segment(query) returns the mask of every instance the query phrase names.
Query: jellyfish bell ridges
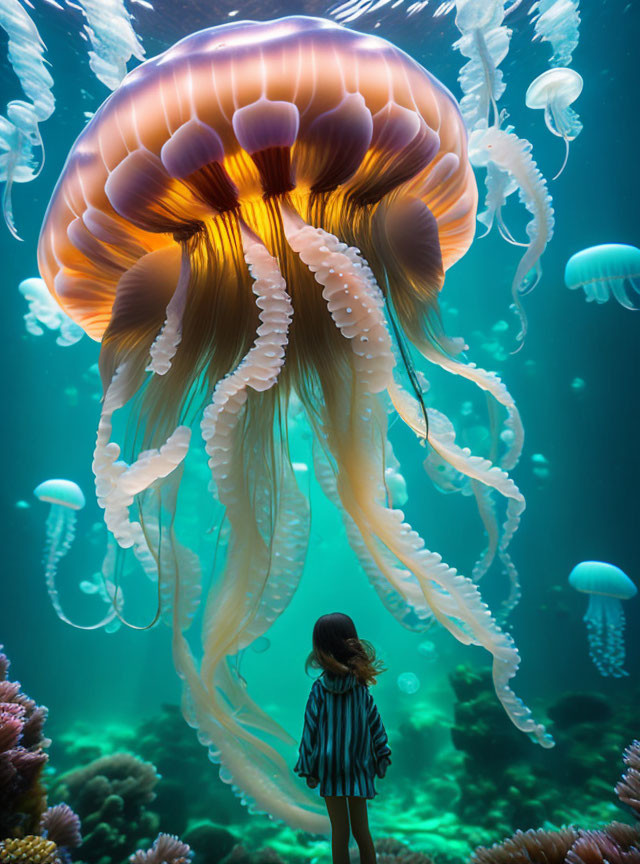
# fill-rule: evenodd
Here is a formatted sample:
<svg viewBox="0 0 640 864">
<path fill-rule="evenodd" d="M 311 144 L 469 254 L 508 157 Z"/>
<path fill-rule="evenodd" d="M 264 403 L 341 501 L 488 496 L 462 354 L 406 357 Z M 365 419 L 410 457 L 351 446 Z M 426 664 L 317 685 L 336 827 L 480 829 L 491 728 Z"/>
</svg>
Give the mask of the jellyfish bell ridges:
<svg viewBox="0 0 640 864">
<path fill-rule="evenodd" d="M 94 458 L 96 490 L 108 527 L 120 545 L 132 548 L 144 566 L 155 561 L 173 631 L 174 661 L 184 685 L 184 715 L 247 801 L 294 826 L 316 832 L 328 827 L 322 807 L 291 773 L 296 743 L 253 701 L 229 658 L 256 642 L 287 608 L 300 578 L 306 554 L 310 515 L 300 472 L 290 463 L 287 434 L 290 400 L 303 409 L 314 435 L 314 468 L 324 490 L 342 509 L 350 540 L 383 604 L 412 630 L 435 618 L 464 644 L 482 644 L 492 655 L 496 692 L 514 723 L 546 747 L 553 743 L 508 685 L 520 661 L 513 640 L 496 625 L 473 583 L 442 562 L 389 502 L 385 480 L 388 401 L 422 440 L 429 434 L 417 400 L 394 380 L 397 363 L 390 319 L 428 363 L 470 380 L 499 404 L 514 435 L 506 461 L 514 467 L 523 437 L 515 403 L 498 376 L 458 360 L 440 328 L 437 301 L 446 270 L 466 252 L 474 233 L 477 193 L 459 109 L 449 92 L 412 59 L 381 38 L 357 34 L 325 20 L 299 17 L 267 22 L 240 22 L 200 31 L 135 69 L 88 123 L 73 147 L 48 209 L 39 243 L 40 272 L 63 309 L 101 345 L 100 366 L 105 392 Z M 192 617 L 178 611 L 199 578 L 197 566 L 165 568 L 160 552 L 175 548 L 174 516 L 183 464 L 203 449 L 227 530 L 226 556 L 203 601 L 205 626 L 195 658 L 196 635 L 188 632 Z M 442 460 L 501 495 L 511 508 L 500 541 L 508 546 L 525 502 L 504 471 L 448 439 L 437 441 Z M 143 450 L 124 462 L 120 445 L 112 441 L 113 416 L 129 403 Z"/>
<path fill-rule="evenodd" d="M 625 649 L 623 636 L 625 624 L 625 618 L 621 601 L 628 600 L 636 595 L 637 588 L 628 576 L 617 566 L 603 562 L 593 561 L 584 561 L 574 567 L 569 576 L 569 583 L 576 590 L 589 595 L 589 603 L 584 619 L 587 626 L 590 655 L 600 674 L 606 677 L 621 677 L 628 674 L 624 669 Z"/>
<path fill-rule="evenodd" d="M 636 310 L 640 308 L 640 248 L 624 244 L 602 244 L 579 251 L 569 258 L 565 270 L 565 285 L 572 290 L 583 288 L 588 302 L 605 303 L 612 294 L 618 302 L 627 309 Z"/>
<path fill-rule="evenodd" d="M 543 109 L 546 126 L 553 134 L 565 140 L 565 158 L 560 170 L 553 179 L 557 179 L 566 166 L 569 150 L 569 142 L 577 137 L 583 128 L 576 112 L 570 106 L 579 96 L 583 88 L 583 79 L 574 69 L 563 67 L 555 67 L 542 73 L 528 87 L 525 98 L 526 106 L 532 109 Z"/>
</svg>

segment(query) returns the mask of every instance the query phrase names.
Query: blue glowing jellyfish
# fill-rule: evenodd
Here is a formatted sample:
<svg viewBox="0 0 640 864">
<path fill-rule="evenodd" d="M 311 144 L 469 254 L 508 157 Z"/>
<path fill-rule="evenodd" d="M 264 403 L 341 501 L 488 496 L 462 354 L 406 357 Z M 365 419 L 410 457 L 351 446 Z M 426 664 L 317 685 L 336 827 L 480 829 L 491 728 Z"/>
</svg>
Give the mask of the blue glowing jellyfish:
<svg viewBox="0 0 640 864">
<path fill-rule="evenodd" d="M 617 301 L 627 309 L 636 310 L 640 308 L 640 249 L 633 246 L 621 244 L 604 244 L 585 249 L 573 255 L 567 263 L 565 270 L 565 283 L 569 289 L 583 288 L 588 302 L 605 303 L 613 293 Z"/>
<path fill-rule="evenodd" d="M 569 584 L 578 591 L 589 594 L 589 604 L 584 619 L 586 623 L 591 657 L 600 674 L 606 677 L 621 677 L 627 674 L 624 669 L 625 650 L 623 636 L 625 621 L 624 613 L 620 601 L 629 599 L 637 593 L 636 587 L 626 574 L 616 566 L 607 563 L 594 561 L 585 561 L 574 567 L 569 576 Z"/>
</svg>

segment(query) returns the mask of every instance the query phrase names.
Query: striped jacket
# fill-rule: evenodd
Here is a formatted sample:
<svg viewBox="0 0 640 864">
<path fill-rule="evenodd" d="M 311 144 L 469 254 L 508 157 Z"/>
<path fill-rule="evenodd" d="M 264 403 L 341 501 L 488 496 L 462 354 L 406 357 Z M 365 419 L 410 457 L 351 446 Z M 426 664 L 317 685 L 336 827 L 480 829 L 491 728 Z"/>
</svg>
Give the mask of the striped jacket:
<svg viewBox="0 0 640 864">
<path fill-rule="evenodd" d="M 354 675 L 335 676 L 325 672 L 313 684 L 306 708 L 298 761 L 294 769 L 300 776 L 317 778 L 320 783 L 320 795 L 325 796 L 348 796 L 368 798 L 375 798 L 374 776 L 383 777 L 390 762 L 391 752 L 385 730 L 376 706 L 367 686 L 358 683 Z"/>
</svg>

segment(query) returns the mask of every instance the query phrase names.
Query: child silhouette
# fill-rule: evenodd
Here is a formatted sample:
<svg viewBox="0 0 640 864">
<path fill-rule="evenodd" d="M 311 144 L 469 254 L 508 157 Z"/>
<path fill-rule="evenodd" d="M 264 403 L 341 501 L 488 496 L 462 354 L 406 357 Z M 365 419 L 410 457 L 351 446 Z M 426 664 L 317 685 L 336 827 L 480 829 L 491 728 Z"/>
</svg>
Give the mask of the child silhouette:
<svg viewBox="0 0 640 864">
<path fill-rule="evenodd" d="M 324 797 L 331 824 L 332 864 L 349 864 L 348 842 L 351 830 L 358 846 L 361 864 L 376 864 L 376 855 L 368 823 L 367 800 L 375 797 L 374 777 L 383 778 L 391 761 L 387 736 L 378 711 L 369 689 L 383 669 L 372 646 L 359 638 L 353 620 L 348 616 L 337 612 L 319 617 L 313 629 L 313 649 L 307 660 L 306 668 L 320 668 L 324 672 L 313 684 L 306 708 L 298 761 L 294 769 L 312 789 L 320 785 L 320 795 Z"/>
</svg>

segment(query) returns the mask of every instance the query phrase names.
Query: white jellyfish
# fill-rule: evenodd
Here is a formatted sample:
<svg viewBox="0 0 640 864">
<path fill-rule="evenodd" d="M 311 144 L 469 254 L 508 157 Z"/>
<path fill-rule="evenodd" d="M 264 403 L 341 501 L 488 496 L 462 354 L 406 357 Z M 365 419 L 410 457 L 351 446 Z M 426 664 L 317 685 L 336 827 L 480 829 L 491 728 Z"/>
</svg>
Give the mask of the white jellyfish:
<svg viewBox="0 0 640 864">
<path fill-rule="evenodd" d="M 79 486 L 72 481 L 61 479 L 51 479 L 38 485 L 33 494 L 40 500 L 52 505 L 46 522 L 46 535 L 44 561 L 46 586 L 55 611 L 59 618 L 66 623 L 79 629 L 96 629 L 110 624 L 116 616 L 117 605 L 112 596 L 108 597 L 109 609 L 104 619 L 92 626 L 80 626 L 71 621 L 65 614 L 60 603 L 56 580 L 59 562 L 69 551 L 75 539 L 77 512 L 85 506 L 85 497 Z M 108 554 L 104 561 L 103 569 L 111 560 Z M 87 594 L 86 585 L 81 590 Z"/>
<path fill-rule="evenodd" d="M 58 333 L 56 341 L 59 346 L 66 347 L 74 344 L 82 338 L 84 332 L 60 307 L 41 278 L 34 277 L 23 280 L 19 285 L 18 289 L 27 302 L 29 309 L 24 318 L 27 331 L 32 335 L 40 336 L 44 333 L 43 326 L 50 330 Z"/>
<path fill-rule="evenodd" d="M 620 568 L 607 563 L 595 561 L 584 561 L 574 567 L 569 576 L 569 584 L 578 591 L 589 594 L 589 605 L 584 617 L 587 627 L 590 655 L 596 667 L 603 677 L 621 677 L 627 674 L 624 669 L 625 649 L 623 637 L 625 622 L 621 601 L 631 599 L 637 592 L 636 586 Z"/>
<path fill-rule="evenodd" d="M 583 90 L 583 79 L 575 70 L 564 67 L 557 67 L 545 71 L 532 82 L 527 90 L 525 100 L 527 108 L 544 110 L 545 123 L 548 129 L 555 135 L 565 140 L 565 157 L 559 172 L 554 176 L 554 180 L 562 174 L 567 162 L 569 151 L 569 142 L 577 137 L 583 128 L 577 113 L 570 107 Z"/>
</svg>

